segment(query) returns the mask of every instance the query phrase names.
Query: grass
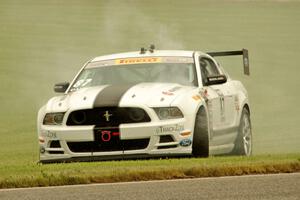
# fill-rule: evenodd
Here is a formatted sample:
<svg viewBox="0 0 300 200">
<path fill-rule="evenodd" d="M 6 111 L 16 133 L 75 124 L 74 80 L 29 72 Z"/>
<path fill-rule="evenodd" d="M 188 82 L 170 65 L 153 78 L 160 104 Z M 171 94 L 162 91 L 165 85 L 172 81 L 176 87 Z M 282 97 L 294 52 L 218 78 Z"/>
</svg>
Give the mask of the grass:
<svg viewBox="0 0 300 200">
<path fill-rule="evenodd" d="M 75 0 L 71 3 L 57 0 L 49 1 L 25 0 L 21 1 L 1 0 L 0 9 L 0 152 L 0 179 L 15 182 L 19 180 L 46 180 L 41 171 L 49 177 L 63 175 L 77 178 L 79 166 L 88 169 L 104 165 L 95 163 L 39 166 L 35 164 L 38 159 L 36 120 L 37 111 L 50 97 L 55 95 L 52 91 L 53 83 L 68 80 L 69 82 L 86 60 L 98 55 L 135 50 L 154 42 L 159 49 L 185 49 L 209 51 L 248 48 L 250 53 L 251 77 L 242 76 L 241 58 L 224 59 L 220 61 L 233 78 L 241 80 L 248 90 L 251 103 L 251 114 L 253 126 L 254 146 L 254 155 L 269 154 L 291 154 L 300 152 L 299 99 L 299 76 L 300 71 L 298 57 L 300 50 L 299 34 L 300 30 L 300 1 L 267 1 L 205 0 L 171 1 L 148 0 L 104 1 L 83 1 Z M 104 162 L 110 166 L 128 162 Z M 191 162 L 207 162 L 192 159 Z M 219 160 L 212 157 L 208 162 Z M 251 164 L 252 159 L 243 162 Z"/>
<path fill-rule="evenodd" d="M 152 160 L 111 161 L 102 162 L 86 163 L 50 164 L 46 165 L 38 164 L 30 164 L 25 166 L 15 165 L 0 171 L 0 188 L 30 187 L 62 185 L 117 182 L 126 181 L 140 181 L 155 180 L 189 178 L 225 176 L 257 174 L 276 173 L 283 173 L 300 172 L 300 154 L 291 154 L 289 155 L 276 155 L 278 156 L 264 155 L 256 156 L 248 158 L 242 157 L 213 157 L 206 159 L 191 158 Z"/>
</svg>

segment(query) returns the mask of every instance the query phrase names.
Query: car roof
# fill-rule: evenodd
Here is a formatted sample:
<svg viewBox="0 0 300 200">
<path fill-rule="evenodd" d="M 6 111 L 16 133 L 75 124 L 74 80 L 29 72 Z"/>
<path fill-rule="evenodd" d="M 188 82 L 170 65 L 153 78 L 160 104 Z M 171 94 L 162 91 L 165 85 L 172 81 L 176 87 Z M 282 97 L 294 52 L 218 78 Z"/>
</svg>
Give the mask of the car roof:
<svg viewBox="0 0 300 200">
<path fill-rule="evenodd" d="M 107 60 L 110 60 L 122 58 L 127 58 L 150 57 L 158 57 L 162 56 L 170 57 L 174 56 L 175 57 L 193 57 L 194 51 L 175 50 L 154 50 L 153 54 L 149 51 L 147 51 L 144 53 L 142 55 L 140 51 L 130 52 L 121 53 L 115 54 L 105 55 L 97 57 L 91 60 L 91 62 Z M 203 52 L 199 52 L 200 54 L 204 54 Z"/>
</svg>

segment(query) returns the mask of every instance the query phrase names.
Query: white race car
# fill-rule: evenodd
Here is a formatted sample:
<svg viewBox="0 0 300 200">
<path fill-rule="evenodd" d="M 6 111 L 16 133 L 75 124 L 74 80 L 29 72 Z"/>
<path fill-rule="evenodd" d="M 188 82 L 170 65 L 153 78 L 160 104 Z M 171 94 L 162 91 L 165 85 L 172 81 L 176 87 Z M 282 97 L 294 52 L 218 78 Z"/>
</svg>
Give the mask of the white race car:
<svg viewBox="0 0 300 200">
<path fill-rule="evenodd" d="M 96 57 L 85 64 L 71 83 L 60 83 L 55 85 L 54 90 L 62 95 L 51 98 L 39 111 L 37 120 L 40 151 L 40 162 L 83 161 L 164 156 L 170 156 L 191 155 L 201 157 L 218 154 L 251 155 L 252 149 L 252 138 L 250 118 L 250 109 L 247 92 L 241 82 L 231 79 L 214 57 L 220 56 L 243 55 L 244 73 L 249 75 L 248 50 L 204 53 L 197 51 L 187 51 L 155 50 L 153 44 L 148 51 L 144 48 L 139 51 Z"/>
</svg>

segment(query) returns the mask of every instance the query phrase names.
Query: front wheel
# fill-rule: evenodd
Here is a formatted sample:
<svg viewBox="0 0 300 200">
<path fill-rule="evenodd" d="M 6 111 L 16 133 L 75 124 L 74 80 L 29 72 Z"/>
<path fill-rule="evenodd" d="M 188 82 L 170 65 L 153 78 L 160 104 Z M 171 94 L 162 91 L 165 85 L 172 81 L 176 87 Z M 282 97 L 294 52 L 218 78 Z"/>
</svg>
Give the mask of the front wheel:
<svg viewBox="0 0 300 200">
<path fill-rule="evenodd" d="M 204 107 L 201 107 L 198 112 L 196 116 L 195 123 L 193 138 L 192 148 L 192 152 L 193 156 L 198 157 L 208 157 L 209 155 L 209 139 L 208 126 L 208 122 L 205 109 Z"/>
<path fill-rule="evenodd" d="M 249 111 L 245 108 L 244 108 L 241 116 L 240 123 L 238 131 L 238 135 L 235 142 L 235 146 L 233 150 L 232 154 L 236 155 L 240 155 L 249 156 L 252 154 L 252 131 L 250 117 Z"/>
</svg>

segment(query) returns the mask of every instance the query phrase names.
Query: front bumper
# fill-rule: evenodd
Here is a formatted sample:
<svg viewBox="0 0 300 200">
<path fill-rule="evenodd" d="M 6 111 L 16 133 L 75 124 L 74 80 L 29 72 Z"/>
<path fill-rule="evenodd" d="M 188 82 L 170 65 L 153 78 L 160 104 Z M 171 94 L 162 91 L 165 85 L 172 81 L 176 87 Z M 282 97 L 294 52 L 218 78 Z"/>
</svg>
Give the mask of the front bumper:
<svg viewBox="0 0 300 200">
<path fill-rule="evenodd" d="M 81 161 L 106 160 L 115 159 L 136 158 L 140 158 L 162 156 L 167 156 L 186 155 L 191 154 L 191 149 L 193 130 L 194 125 L 192 124 L 193 120 L 186 118 L 181 119 L 167 120 L 133 124 L 120 124 L 119 129 L 120 134 L 119 137 L 120 141 L 132 141 L 129 143 L 134 144 L 135 140 L 138 143 L 147 141 L 147 145 L 136 144 L 128 149 L 107 151 L 103 151 L 92 147 L 90 151 L 85 149 L 84 151 L 76 150 L 70 148 L 70 143 L 81 144 L 98 144 L 94 136 L 94 126 L 52 126 L 42 125 L 39 131 L 40 147 L 40 162 Z"/>
</svg>

